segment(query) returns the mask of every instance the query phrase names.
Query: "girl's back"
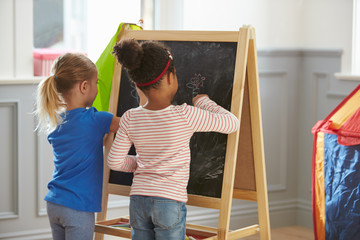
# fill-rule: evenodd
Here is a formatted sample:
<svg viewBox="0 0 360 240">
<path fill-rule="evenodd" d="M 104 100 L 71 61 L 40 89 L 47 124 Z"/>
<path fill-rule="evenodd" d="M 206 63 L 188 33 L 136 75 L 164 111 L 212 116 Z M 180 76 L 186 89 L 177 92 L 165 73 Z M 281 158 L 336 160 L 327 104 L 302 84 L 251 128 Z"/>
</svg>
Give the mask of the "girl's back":
<svg viewBox="0 0 360 240">
<path fill-rule="evenodd" d="M 143 195 L 158 196 L 183 202 L 187 202 L 187 187 L 189 176 L 190 154 L 190 140 L 194 132 L 204 132 L 213 131 L 225 133 L 229 133 L 235 131 L 238 127 L 238 121 L 235 116 L 219 106 L 206 96 L 197 99 L 195 103 L 196 107 L 185 104 L 178 106 L 171 105 L 164 109 L 153 111 L 140 107 L 127 111 L 121 118 L 119 131 L 108 156 L 108 163 L 109 167 L 115 170 L 130 171 L 134 171 L 134 177 L 131 192 L 132 195 Z M 125 166 L 119 163 L 122 159 L 126 159 L 129 148 L 133 143 L 137 151 L 136 164 L 136 169 L 123 167 Z"/>
<path fill-rule="evenodd" d="M 45 200 L 72 208 L 80 211 L 101 212 L 102 176 L 103 162 L 103 150 L 102 150 L 104 134 L 109 131 L 109 126 L 113 116 L 105 112 L 97 112 L 95 108 L 86 109 L 84 108 L 77 108 L 63 113 L 63 123 L 48 135 L 48 140 L 53 149 L 55 170 L 54 169 L 53 178 L 48 185 L 49 191 Z"/>
</svg>

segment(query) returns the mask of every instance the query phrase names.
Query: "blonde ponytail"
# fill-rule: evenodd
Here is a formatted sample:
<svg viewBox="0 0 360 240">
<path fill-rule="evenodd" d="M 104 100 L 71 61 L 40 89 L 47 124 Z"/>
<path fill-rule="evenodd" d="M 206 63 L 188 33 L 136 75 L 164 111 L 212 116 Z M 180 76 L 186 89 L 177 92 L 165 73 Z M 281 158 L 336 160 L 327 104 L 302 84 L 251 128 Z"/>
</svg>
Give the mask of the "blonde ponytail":
<svg viewBox="0 0 360 240">
<path fill-rule="evenodd" d="M 52 67 L 53 75 L 43 80 L 38 86 L 37 95 L 36 108 L 34 112 L 37 118 L 38 122 L 36 130 L 45 131 L 49 132 L 55 129 L 58 125 L 62 123 L 63 120 L 60 115 L 66 111 L 66 103 L 63 97 L 68 96 L 69 91 L 78 83 L 96 76 L 97 72 L 96 65 L 85 55 L 78 53 L 67 53 L 57 58 Z"/>
<path fill-rule="evenodd" d="M 58 92 L 56 88 L 55 80 L 55 76 L 53 75 L 41 81 L 38 87 L 37 96 L 36 108 L 35 113 L 37 116 L 38 121 L 37 130 L 50 132 L 55 129 L 57 125 L 61 123 L 62 119 L 60 114 L 65 111 L 66 105 Z"/>
</svg>

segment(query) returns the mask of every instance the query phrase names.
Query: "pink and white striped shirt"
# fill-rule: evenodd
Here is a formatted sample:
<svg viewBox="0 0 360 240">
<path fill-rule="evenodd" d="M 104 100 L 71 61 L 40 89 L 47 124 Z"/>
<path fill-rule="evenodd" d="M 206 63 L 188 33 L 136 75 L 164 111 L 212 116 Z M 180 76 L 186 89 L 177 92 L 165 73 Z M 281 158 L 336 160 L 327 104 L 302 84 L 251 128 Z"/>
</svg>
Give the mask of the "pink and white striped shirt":
<svg viewBox="0 0 360 240">
<path fill-rule="evenodd" d="M 230 133 L 235 132 L 239 127 L 239 120 L 231 113 L 208 98 L 204 96 L 197 99 L 194 106 L 184 104 L 177 106 L 171 105 L 165 109 L 153 111 L 140 107 L 129 110 L 122 115 L 120 122 L 120 127 L 109 153 L 107 160 L 108 166 L 113 170 L 128 172 L 134 172 L 133 185 L 132 183 L 130 195 L 140 195 L 161 197 L 175 200 L 183 202 L 187 202 L 187 186 L 189 177 L 190 157 L 190 139 L 194 132 L 213 132 Z M 136 156 L 127 155 L 132 144 L 134 144 L 137 154 Z"/>
</svg>

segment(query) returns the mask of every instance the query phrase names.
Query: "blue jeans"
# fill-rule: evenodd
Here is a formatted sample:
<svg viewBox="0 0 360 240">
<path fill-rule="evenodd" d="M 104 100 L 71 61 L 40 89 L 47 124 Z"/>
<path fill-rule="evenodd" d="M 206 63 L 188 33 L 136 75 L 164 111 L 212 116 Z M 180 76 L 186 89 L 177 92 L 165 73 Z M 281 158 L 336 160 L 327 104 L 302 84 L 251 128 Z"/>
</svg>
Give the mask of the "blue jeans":
<svg viewBox="0 0 360 240">
<path fill-rule="evenodd" d="M 132 240 L 184 240 L 186 231 L 186 215 L 187 211 L 185 203 L 165 198 L 145 196 L 130 196 L 130 220 Z"/>
<path fill-rule="evenodd" d="M 92 240 L 93 238 L 95 222 L 95 213 L 91 212 L 78 211 L 64 206 L 55 204 L 47 201 L 47 211 L 52 231 L 53 240 Z"/>
</svg>

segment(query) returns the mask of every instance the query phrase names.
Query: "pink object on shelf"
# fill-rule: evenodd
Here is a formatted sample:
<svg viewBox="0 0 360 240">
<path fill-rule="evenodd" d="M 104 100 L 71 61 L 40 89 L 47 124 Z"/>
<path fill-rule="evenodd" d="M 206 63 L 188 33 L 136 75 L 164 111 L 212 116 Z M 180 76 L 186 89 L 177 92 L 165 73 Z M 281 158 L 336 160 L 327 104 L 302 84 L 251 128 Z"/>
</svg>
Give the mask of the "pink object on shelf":
<svg viewBox="0 0 360 240">
<path fill-rule="evenodd" d="M 51 73 L 51 69 L 54 62 L 59 56 L 68 52 L 77 52 L 73 50 L 60 49 L 42 48 L 36 48 L 34 49 L 33 50 L 34 76 L 49 76 Z"/>
<path fill-rule="evenodd" d="M 69 51 L 64 50 L 46 48 L 43 48 L 39 49 L 35 49 L 33 50 L 34 68 L 34 75 L 37 76 L 47 76 L 51 74 L 51 68 L 54 61 L 57 57 Z"/>
</svg>

